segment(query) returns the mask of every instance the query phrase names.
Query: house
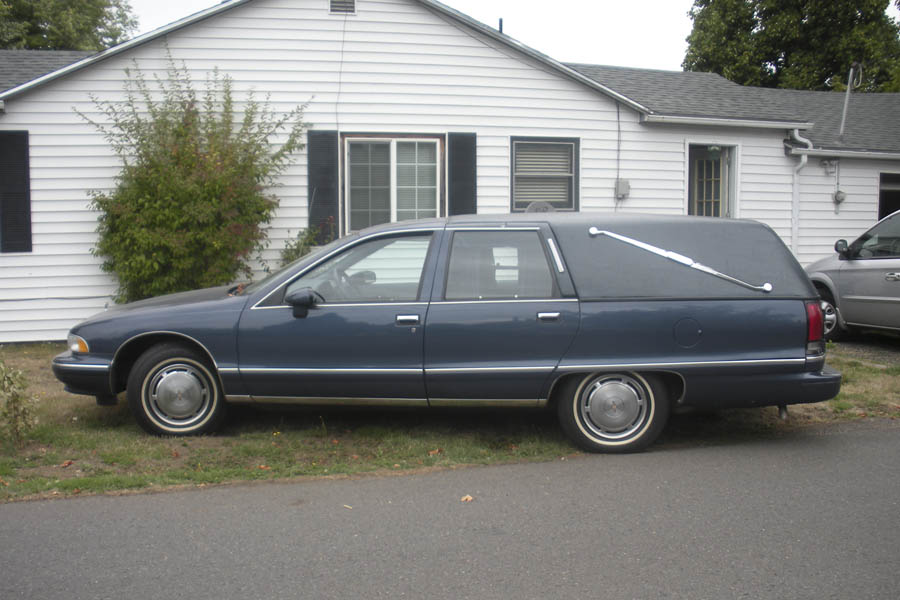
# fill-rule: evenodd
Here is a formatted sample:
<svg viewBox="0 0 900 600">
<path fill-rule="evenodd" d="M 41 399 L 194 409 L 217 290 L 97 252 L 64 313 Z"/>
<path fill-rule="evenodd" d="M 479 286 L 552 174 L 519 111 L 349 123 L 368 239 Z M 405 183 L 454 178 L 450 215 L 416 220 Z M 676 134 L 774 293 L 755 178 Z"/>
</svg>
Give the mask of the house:
<svg viewBox="0 0 900 600">
<path fill-rule="evenodd" d="M 95 240 L 96 214 L 89 210 L 88 190 L 110 190 L 121 165 L 103 137 L 74 110 L 98 117 L 89 93 L 105 100 L 123 99 L 124 69 L 136 61 L 147 75 L 165 71 L 167 49 L 200 83 L 215 68 L 232 76 L 238 97 L 252 90 L 270 93 L 272 106 L 281 112 L 308 102 L 305 119 L 310 125 L 306 147 L 280 179 L 280 207 L 270 229 L 271 248 L 265 258 L 274 260 L 288 237 L 307 225 L 334 219 L 342 233 L 382 221 L 449 214 L 520 211 L 539 201 L 559 210 L 623 211 L 751 218 L 767 222 L 805 263 L 829 252 L 835 239 L 859 234 L 897 204 L 900 179 L 900 94 L 851 95 L 843 136 L 839 135 L 844 96 L 840 94 L 743 88 L 714 75 L 561 63 L 434 0 L 230 0 L 100 53 L 92 55 L 0 92 L 0 342 L 63 339 L 70 325 L 106 307 L 116 284 L 90 252 Z"/>
</svg>

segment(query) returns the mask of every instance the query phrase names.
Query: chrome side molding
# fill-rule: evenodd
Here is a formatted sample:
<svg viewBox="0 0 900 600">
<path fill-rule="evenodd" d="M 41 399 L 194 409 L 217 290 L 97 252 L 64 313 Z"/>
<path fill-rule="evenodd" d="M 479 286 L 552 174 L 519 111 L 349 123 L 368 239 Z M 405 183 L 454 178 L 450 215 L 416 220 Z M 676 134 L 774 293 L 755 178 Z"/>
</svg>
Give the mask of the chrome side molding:
<svg viewBox="0 0 900 600">
<path fill-rule="evenodd" d="M 604 235 L 683 265 L 755 291 L 766 293 L 772 292 L 773 288 L 772 283 L 766 282 L 761 285 L 755 285 L 720 272 L 694 260 L 689 257 L 622 235 L 594 227 L 590 227 L 589 234 L 593 237 Z"/>
</svg>

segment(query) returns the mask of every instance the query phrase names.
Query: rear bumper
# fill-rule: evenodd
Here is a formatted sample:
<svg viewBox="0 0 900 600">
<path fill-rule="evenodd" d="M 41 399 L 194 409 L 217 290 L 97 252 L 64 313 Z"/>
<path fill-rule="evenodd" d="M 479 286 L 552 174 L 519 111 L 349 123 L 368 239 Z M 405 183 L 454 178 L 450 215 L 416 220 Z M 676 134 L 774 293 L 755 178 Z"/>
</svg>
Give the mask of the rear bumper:
<svg viewBox="0 0 900 600">
<path fill-rule="evenodd" d="M 52 370 L 57 379 L 63 383 L 66 391 L 75 394 L 98 396 L 105 396 L 111 394 L 109 377 L 110 367 L 110 360 L 91 356 L 77 356 L 68 351 L 54 357 L 52 361 Z"/>
<path fill-rule="evenodd" d="M 762 374 L 717 376 L 705 375 L 685 376 L 686 389 L 680 405 L 708 408 L 756 407 L 820 402 L 834 398 L 839 393 L 841 384 L 841 374 L 825 366 L 821 371 L 792 373 L 768 373 Z"/>
</svg>

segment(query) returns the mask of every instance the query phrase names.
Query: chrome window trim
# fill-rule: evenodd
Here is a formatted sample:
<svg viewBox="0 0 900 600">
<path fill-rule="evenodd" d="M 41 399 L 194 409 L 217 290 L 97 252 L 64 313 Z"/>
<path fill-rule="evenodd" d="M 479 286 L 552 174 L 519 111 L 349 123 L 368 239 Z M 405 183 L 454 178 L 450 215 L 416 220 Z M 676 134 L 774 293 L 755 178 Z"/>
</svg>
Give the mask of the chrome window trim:
<svg viewBox="0 0 900 600">
<path fill-rule="evenodd" d="M 461 225 L 448 225 L 445 230 L 452 231 L 540 231 L 540 227 L 534 226 L 512 226 L 508 227 L 502 226 L 493 226 L 475 225 L 471 226 Z"/>
<path fill-rule="evenodd" d="M 559 273 L 564 273 L 565 269 L 562 263 L 560 255 L 553 239 L 548 237 L 546 239 L 557 267 Z"/>
<path fill-rule="evenodd" d="M 362 307 L 385 306 L 427 306 L 428 302 L 373 302 L 369 303 L 365 302 L 360 302 L 356 303 L 326 303 L 316 304 L 316 307 L 336 307 L 340 308 L 347 307 Z M 255 307 L 250 310 L 290 309 L 293 308 L 288 305 L 280 305 L 276 306 Z"/>
<path fill-rule="evenodd" d="M 477 304 L 520 303 L 544 303 L 553 302 L 576 303 L 580 301 L 576 298 L 544 298 L 542 299 L 509 299 L 487 300 L 455 300 L 451 301 L 443 300 L 435 301 L 431 302 L 432 305 L 439 304 L 455 305 L 468 304 Z"/>
<path fill-rule="evenodd" d="M 423 233 L 427 232 L 432 234 L 443 229 L 442 227 L 431 227 L 425 228 L 397 229 L 373 233 L 362 236 L 353 241 L 334 249 L 324 256 L 303 268 L 301 271 L 288 274 L 279 282 L 275 286 L 271 291 L 253 305 L 249 310 L 257 310 L 269 308 L 276 308 L 291 307 L 288 305 L 280 305 L 272 307 L 260 307 L 259 305 L 264 302 L 287 283 L 295 278 L 301 277 L 311 270 L 335 255 L 366 241 L 376 238 L 409 233 Z M 363 302 L 353 304 L 366 305 L 370 305 Z"/>
<path fill-rule="evenodd" d="M 626 369 L 659 369 L 685 367 L 767 366 L 772 365 L 806 365 L 807 358 L 796 358 L 794 359 L 771 359 L 749 360 L 709 361 L 664 362 L 656 363 L 636 363 L 576 364 L 560 364 L 558 370 L 565 371 Z"/>
</svg>

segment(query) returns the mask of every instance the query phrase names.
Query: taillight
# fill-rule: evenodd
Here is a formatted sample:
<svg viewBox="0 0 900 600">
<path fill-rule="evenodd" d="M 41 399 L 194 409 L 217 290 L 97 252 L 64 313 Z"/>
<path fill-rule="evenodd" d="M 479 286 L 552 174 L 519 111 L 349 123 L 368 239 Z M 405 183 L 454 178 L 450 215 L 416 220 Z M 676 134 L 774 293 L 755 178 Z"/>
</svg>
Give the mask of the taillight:
<svg viewBox="0 0 900 600">
<path fill-rule="evenodd" d="M 807 301 L 806 305 L 807 321 L 808 329 L 806 355 L 820 355 L 825 352 L 824 331 L 824 315 L 819 301 Z"/>
</svg>

